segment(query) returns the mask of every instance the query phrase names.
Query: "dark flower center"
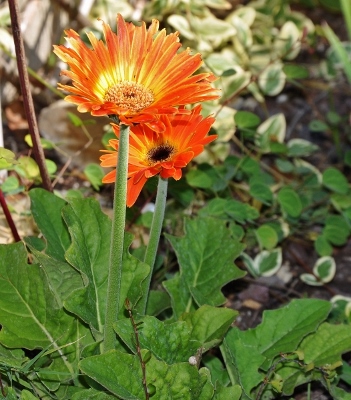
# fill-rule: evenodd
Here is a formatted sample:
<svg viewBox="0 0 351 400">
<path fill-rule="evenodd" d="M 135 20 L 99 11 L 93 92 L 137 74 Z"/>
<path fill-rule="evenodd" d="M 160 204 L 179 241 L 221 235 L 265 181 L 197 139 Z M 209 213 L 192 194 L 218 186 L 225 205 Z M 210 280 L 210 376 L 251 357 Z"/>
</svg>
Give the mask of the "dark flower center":
<svg viewBox="0 0 351 400">
<path fill-rule="evenodd" d="M 175 151 L 175 149 L 172 145 L 168 144 L 162 144 L 148 151 L 147 156 L 148 161 L 152 164 L 159 162 L 167 161 L 170 160 Z"/>
</svg>

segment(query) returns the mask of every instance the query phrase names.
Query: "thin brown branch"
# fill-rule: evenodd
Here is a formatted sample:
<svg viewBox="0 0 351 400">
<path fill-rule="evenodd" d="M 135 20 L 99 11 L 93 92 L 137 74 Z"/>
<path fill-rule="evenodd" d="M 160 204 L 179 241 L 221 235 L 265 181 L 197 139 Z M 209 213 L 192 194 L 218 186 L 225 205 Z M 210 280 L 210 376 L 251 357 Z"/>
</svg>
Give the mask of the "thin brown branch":
<svg viewBox="0 0 351 400">
<path fill-rule="evenodd" d="M 10 228 L 15 241 L 16 242 L 22 241 L 19 235 L 16 227 L 11 214 L 7 205 L 6 200 L 3 193 L 1 189 L 0 190 L 0 203 L 4 213 L 5 217 Z"/>
<path fill-rule="evenodd" d="M 21 91 L 23 98 L 25 112 L 33 145 L 34 156 L 39 168 L 43 186 L 47 191 L 52 191 L 52 186 L 48 171 L 46 166 L 44 152 L 41 145 L 39 131 L 36 118 L 33 101 L 31 94 L 26 62 L 23 40 L 21 33 L 19 19 L 19 9 L 17 0 L 9 0 L 9 5 L 14 42 L 16 54 L 16 58 L 19 75 Z"/>
</svg>

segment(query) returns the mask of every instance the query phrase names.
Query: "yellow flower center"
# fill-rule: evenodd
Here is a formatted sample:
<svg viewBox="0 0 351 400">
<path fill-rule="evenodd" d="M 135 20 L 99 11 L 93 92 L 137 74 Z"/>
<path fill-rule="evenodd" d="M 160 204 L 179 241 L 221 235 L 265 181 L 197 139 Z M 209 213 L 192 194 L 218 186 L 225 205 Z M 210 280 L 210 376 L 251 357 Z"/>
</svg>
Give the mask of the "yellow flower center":
<svg viewBox="0 0 351 400">
<path fill-rule="evenodd" d="M 162 162 L 169 161 L 176 151 L 175 147 L 171 145 L 166 143 L 167 144 L 161 144 L 149 150 L 146 155 L 148 164 L 152 165 L 158 162 Z"/>
<path fill-rule="evenodd" d="M 109 88 L 105 94 L 104 101 L 111 102 L 115 103 L 118 107 L 127 111 L 137 113 L 144 109 L 153 103 L 154 99 L 153 92 L 149 89 L 140 84 L 134 82 L 124 81 Z"/>
</svg>

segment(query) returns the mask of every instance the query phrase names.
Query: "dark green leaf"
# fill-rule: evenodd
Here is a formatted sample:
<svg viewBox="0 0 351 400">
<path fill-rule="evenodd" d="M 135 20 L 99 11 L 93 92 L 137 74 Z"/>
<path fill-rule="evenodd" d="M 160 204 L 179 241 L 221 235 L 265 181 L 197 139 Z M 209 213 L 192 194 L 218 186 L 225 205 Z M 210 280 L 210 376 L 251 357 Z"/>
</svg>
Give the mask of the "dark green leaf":
<svg viewBox="0 0 351 400">
<path fill-rule="evenodd" d="M 301 65 L 300 65 L 287 64 L 283 66 L 283 71 L 286 75 L 288 80 L 293 79 L 291 80 L 300 79 L 305 79 L 309 77 L 309 72 L 307 68 Z"/>
<path fill-rule="evenodd" d="M 152 316 L 156 316 L 166 309 L 171 307 L 171 304 L 169 295 L 164 291 L 154 290 L 150 290 L 149 295 L 149 297 L 147 303 L 147 309 L 146 314 Z"/>
<path fill-rule="evenodd" d="M 309 130 L 313 132 L 325 132 L 329 130 L 329 126 L 324 122 L 319 120 L 314 120 L 310 122 L 309 126 Z"/>
<path fill-rule="evenodd" d="M 252 183 L 254 184 L 250 184 L 250 190 L 249 192 L 251 196 L 260 201 L 264 204 L 269 205 L 272 203 L 273 199 L 273 195 L 268 185 L 266 185 L 262 183 Z"/>
<path fill-rule="evenodd" d="M 212 187 L 213 182 L 212 178 L 204 171 L 202 171 L 198 169 L 191 169 L 186 175 L 186 179 L 187 183 L 191 186 L 200 188 L 204 189 L 208 189 Z"/>
<path fill-rule="evenodd" d="M 266 224 L 264 224 L 259 227 L 256 231 L 256 235 L 260 246 L 269 250 L 275 248 L 278 243 L 278 236 L 274 228 Z"/>
<path fill-rule="evenodd" d="M 266 371 L 272 363 L 274 358 L 281 353 L 294 352 L 304 337 L 315 331 L 320 323 L 326 319 L 330 309 L 330 303 L 322 300 L 306 299 L 302 300 L 294 300 L 288 305 L 278 310 L 264 312 L 262 323 L 255 328 L 245 331 L 241 331 L 236 328 L 231 329 L 228 333 L 221 348 L 222 353 L 233 385 L 239 383 L 242 387 L 245 395 L 251 399 L 251 392 L 256 386 L 262 382 L 264 375 L 259 372 L 261 367 Z"/>
<path fill-rule="evenodd" d="M 156 400 L 173 399 L 178 398 L 184 400 L 211 400 L 214 392 L 207 369 L 203 368 L 199 370 L 188 363 L 178 363 L 169 365 L 152 357 L 146 364 L 146 375 L 148 380 L 148 384 L 153 386 L 155 393 L 152 398 Z M 131 355 L 113 350 L 101 355 L 87 358 L 82 360 L 80 364 L 82 371 L 103 386 L 109 391 L 122 399 L 129 400 L 145 400 L 145 395 L 142 383 L 142 372 L 139 358 L 135 355 Z"/>
<path fill-rule="evenodd" d="M 281 206 L 283 211 L 292 217 L 297 217 L 301 214 L 302 210 L 302 206 L 300 197 L 299 196 L 296 191 L 291 188 L 287 187 L 283 187 L 279 192 L 277 197 L 278 201 Z"/>
<path fill-rule="evenodd" d="M 344 194 L 348 193 L 349 189 L 349 185 L 347 180 L 346 178 L 340 171 L 333 167 L 328 167 L 323 173 L 323 184 L 329 189 L 334 192 Z"/>
<path fill-rule="evenodd" d="M 319 235 L 314 243 L 314 247 L 319 256 L 330 256 L 333 252 L 333 248 L 328 241 L 324 235 Z"/>
<path fill-rule="evenodd" d="M 46 254 L 47 254 L 58 260 L 66 262 L 65 253 L 70 244 L 70 237 L 66 226 L 61 215 L 61 211 L 66 203 L 64 200 L 45 190 L 41 189 L 32 189 L 29 193 L 31 200 L 31 208 L 34 219 L 47 242 Z"/>
<path fill-rule="evenodd" d="M 235 122 L 237 126 L 239 129 L 252 128 L 256 127 L 260 124 L 261 120 L 257 115 L 251 112 L 245 111 L 237 111 L 234 117 Z"/>
<path fill-rule="evenodd" d="M 350 228 L 348 224 L 342 216 L 338 215 L 330 215 L 326 218 L 325 225 L 323 231 L 323 235 L 332 245 L 340 246 L 345 244 L 350 234 Z"/>
<path fill-rule="evenodd" d="M 188 299 L 193 298 L 198 305 L 208 304 L 214 306 L 222 304 L 225 299 L 220 290 L 221 287 L 232 280 L 237 279 L 245 275 L 245 273 L 237 268 L 232 262 L 240 253 L 243 247 L 239 242 L 232 239 L 229 230 L 226 228 L 225 223 L 212 218 L 197 218 L 196 220 L 185 220 L 185 236 L 181 238 L 166 235 L 176 253 L 180 267 L 181 275 L 185 279 L 180 281 L 182 285 L 185 284 L 187 288 L 181 289 L 188 292 Z M 221 252 L 217 251 L 221 248 Z"/>
</svg>

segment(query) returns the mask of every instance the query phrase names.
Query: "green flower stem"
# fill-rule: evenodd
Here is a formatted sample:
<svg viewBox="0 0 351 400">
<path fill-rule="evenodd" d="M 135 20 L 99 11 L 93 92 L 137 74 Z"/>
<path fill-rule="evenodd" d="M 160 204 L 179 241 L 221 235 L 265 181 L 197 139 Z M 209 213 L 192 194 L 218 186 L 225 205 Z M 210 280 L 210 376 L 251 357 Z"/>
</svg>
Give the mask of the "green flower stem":
<svg viewBox="0 0 351 400">
<path fill-rule="evenodd" d="M 157 252 L 164 217 L 167 195 L 168 179 L 165 179 L 160 176 L 159 177 L 156 200 L 154 213 L 150 233 L 149 242 L 145 253 L 144 262 L 150 266 L 150 273 L 147 279 L 147 283 L 146 287 L 148 288 L 141 301 L 141 312 L 143 316 L 146 311 L 147 302 L 152 275 L 153 270 Z"/>
<path fill-rule="evenodd" d="M 116 173 L 116 179 L 114 195 L 114 202 L 111 241 L 107 299 L 106 307 L 105 326 L 104 332 L 103 351 L 106 352 L 115 348 L 116 336 L 112 325 L 116 322 L 119 311 L 122 274 L 122 264 L 124 241 L 126 210 L 128 160 L 129 132 L 129 126 L 125 125 L 120 125 L 120 132 L 118 152 L 118 159 Z"/>
</svg>

